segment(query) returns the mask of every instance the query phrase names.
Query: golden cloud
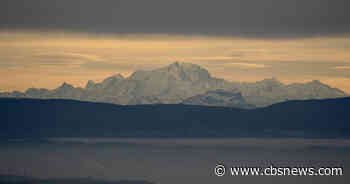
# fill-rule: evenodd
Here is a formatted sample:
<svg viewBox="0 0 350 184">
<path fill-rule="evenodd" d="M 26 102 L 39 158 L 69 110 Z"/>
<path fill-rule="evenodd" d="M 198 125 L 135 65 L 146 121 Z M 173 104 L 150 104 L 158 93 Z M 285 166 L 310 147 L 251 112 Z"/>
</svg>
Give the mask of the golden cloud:
<svg viewBox="0 0 350 184">
<path fill-rule="evenodd" d="M 262 64 L 247 63 L 230 63 L 228 64 L 235 65 L 240 67 L 251 68 L 263 68 L 267 67 L 266 65 Z"/>
<path fill-rule="evenodd" d="M 350 69 L 350 66 L 337 66 L 335 67 L 334 68 L 334 69 L 341 70 L 345 70 Z"/>
</svg>

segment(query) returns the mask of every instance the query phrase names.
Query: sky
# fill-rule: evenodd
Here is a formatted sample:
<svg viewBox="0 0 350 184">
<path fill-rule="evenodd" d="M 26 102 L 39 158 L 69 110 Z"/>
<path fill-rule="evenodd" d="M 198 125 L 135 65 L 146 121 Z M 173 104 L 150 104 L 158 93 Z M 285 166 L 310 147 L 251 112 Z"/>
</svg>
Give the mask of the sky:
<svg viewBox="0 0 350 184">
<path fill-rule="evenodd" d="M 310 81 L 316 79 L 350 93 L 350 11 L 345 10 L 350 4 L 349 0 L 236 0 L 232 1 L 184 0 L 171 1 L 167 0 L 93 0 L 1 0 L 0 5 L 0 91 L 23 90 L 32 87 L 53 89 L 65 82 L 78 86 L 84 86 L 88 80 L 100 81 L 109 76 L 118 73 L 127 76 L 136 70 L 149 70 L 164 66 L 176 61 L 198 64 L 207 69 L 213 76 L 233 81 L 245 81 L 250 82 L 275 77 L 285 83 Z"/>
</svg>

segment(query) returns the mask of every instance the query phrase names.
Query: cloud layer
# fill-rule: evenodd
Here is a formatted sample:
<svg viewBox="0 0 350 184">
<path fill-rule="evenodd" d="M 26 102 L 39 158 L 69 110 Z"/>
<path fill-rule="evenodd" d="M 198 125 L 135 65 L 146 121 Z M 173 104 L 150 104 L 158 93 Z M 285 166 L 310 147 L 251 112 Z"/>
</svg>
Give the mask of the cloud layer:
<svg viewBox="0 0 350 184">
<path fill-rule="evenodd" d="M 0 29 L 54 29 L 91 32 L 120 33 L 139 33 L 192 34 L 229 35 L 255 37 L 300 37 L 318 35 L 350 34 L 349 14 L 350 1 L 346 0 L 234 0 L 230 1 L 224 0 L 176 0 L 149 0 L 145 1 L 135 0 L 101 0 L 97 1 L 83 0 L 61 0 L 57 1 L 39 0 L 32 1 L 12 0 L 0 0 Z"/>
</svg>

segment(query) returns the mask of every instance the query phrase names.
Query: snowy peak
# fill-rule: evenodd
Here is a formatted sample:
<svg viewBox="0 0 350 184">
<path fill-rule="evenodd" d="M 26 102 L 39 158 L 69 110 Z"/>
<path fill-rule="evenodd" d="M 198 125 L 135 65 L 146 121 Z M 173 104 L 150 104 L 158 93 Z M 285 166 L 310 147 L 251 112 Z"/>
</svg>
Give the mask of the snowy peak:
<svg viewBox="0 0 350 184">
<path fill-rule="evenodd" d="M 195 81 L 206 80 L 210 79 L 211 77 L 208 71 L 198 65 L 187 63 L 185 63 L 175 62 L 171 64 L 165 69 L 167 70 L 169 75 L 174 77 L 179 80 L 189 80 L 195 82 Z"/>
<path fill-rule="evenodd" d="M 65 82 L 61 85 L 61 86 L 56 89 L 57 90 L 70 90 L 75 88 L 71 85 Z"/>
</svg>

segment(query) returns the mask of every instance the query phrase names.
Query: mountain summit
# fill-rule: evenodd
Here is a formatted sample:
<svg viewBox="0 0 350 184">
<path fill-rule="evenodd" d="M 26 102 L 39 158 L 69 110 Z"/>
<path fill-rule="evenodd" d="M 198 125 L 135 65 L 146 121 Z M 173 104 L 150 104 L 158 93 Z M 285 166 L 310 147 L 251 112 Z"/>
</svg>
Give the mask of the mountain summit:
<svg viewBox="0 0 350 184">
<path fill-rule="evenodd" d="M 171 64 L 167 67 L 166 67 L 162 70 L 166 70 L 170 76 L 174 77 L 177 80 L 187 80 L 192 82 L 203 81 L 210 79 L 211 77 L 209 73 L 206 69 L 201 68 L 200 66 L 188 63 L 182 63 L 176 62 L 172 64 Z"/>
<path fill-rule="evenodd" d="M 137 71 L 132 74 L 130 78 L 137 80 L 141 80 L 154 76 L 167 78 L 171 80 L 182 81 L 189 81 L 194 82 L 207 80 L 211 78 L 211 77 L 208 71 L 195 64 L 175 62 L 165 67 L 150 71 Z"/>
<path fill-rule="evenodd" d="M 216 78 L 211 76 L 207 70 L 195 64 L 178 62 L 175 62 L 167 66 L 149 71 L 140 70 L 135 72 L 126 78 L 119 74 L 114 75 L 105 79 L 99 83 L 89 80 L 84 88 L 76 88 L 71 85 L 64 83 L 56 89 L 52 90 L 31 88 L 24 92 L 0 93 L 0 97 L 9 97 L 48 98 L 64 98 L 88 101 L 114 103 L 115 104 L 170 104 L 185 103 L 199 105 L 228 106 L 245 108 L 254 106 L 261 107 L 288 100 L 297 99 L 314 99 L 343 97 L 347 95 L 337 88 L 333 88 L 316 80 L 306 83 L 297 83 L 286 85 L 282 83 L 275 78 L 267 79 L 253 83 L 247 83 L 231 82 Z"/>
<path fill-rule="evenodd" d="M 219 89 L 230 88 L 230 83 L 223 80 L 211 77 L 208 71 L 200 67 L 200 66 L 188 63 L 183 63 L 175 62 L 168 66 L 150 71 L 136 71 L 129 77 L 123 80 L 119 83 L 118 88 L 114 90 L 114 94 L 118 94 L 120 99 L 123 99 L 125 104 L 137 104 L 141 101 L 144 103 L 180 103 L 185 99 L 195 95 L 204 93 L 211 89 Z M 150 101 L 145 99 L 152 99 Z"/>
</svg>

